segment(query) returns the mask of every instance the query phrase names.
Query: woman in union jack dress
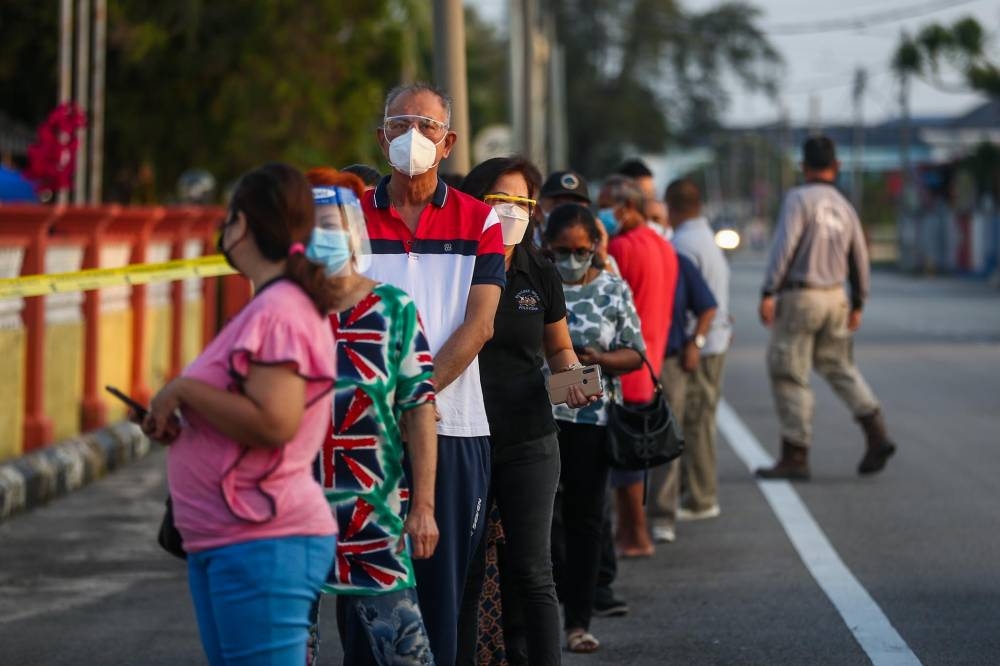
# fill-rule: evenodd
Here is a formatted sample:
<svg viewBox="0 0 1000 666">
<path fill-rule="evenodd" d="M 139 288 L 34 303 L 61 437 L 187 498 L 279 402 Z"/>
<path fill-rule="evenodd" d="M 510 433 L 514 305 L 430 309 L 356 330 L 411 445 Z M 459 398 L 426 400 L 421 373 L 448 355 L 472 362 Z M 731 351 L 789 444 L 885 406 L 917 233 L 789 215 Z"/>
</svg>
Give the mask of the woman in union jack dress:
<svg viewBox="0 0 1000 666">
<path fill-rule="evenodd" d="M 431 353 L 413 300 L 398 288 L 362 277 L 356 270 L 371 255 L 359 200 L 364 185 L 355 175 L 321 167 L 306 174 L 314 188 L 317 220 L 307 255 L 324 266 L 340 297 L 336 311 L 328 316 L 336 343 L 337 374 L 330 425 L 317 465 L 317 475 L 340 527 L 335 560 L 323 592 L 337 594 L 337 622 L 346 664 L 434 664 L 417 599 L 412 559 L 430 557 L 439 538 L 434 517 L 434 489 L 437 440 L 436 436 Z M 318 657 L 318 606 L 315 611 L 310 664 Z M 403 464 L 411 464 L 413 487 L 408 484 Z"/>
</svg>

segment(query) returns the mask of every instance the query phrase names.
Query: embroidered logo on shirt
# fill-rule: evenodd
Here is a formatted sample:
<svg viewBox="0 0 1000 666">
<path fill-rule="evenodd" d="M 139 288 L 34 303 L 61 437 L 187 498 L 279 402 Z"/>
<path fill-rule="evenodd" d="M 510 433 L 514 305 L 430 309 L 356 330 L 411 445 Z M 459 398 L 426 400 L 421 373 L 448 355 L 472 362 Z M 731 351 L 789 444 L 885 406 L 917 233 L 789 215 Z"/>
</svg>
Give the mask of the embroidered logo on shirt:
<svg viewBox="0 0 1000 666">
<path fill-rule="evenodd" d="M 443 246 L 444 251 L 447 252 L 451 252 L 453 247 L 451 243 L 445 243 Z"/>
<path fill-rule="evenodd" d="M 520 291 L 513 297 L 517 303 L 519 311 L 536 312 L 541 309 L 541 299 L 535 290 L 529 288 Z"/>
</svg>

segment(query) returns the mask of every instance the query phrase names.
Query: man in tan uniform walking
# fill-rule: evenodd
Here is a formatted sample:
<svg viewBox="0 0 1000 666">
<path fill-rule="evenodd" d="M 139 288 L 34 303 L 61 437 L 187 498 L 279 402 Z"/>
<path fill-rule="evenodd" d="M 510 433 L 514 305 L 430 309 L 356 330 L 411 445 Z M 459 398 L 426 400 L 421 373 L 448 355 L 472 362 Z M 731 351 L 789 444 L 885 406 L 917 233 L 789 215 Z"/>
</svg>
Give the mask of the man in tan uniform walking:
<svg viewBox="0 0 1000 666">
<path fill-rule="evenodd" d="M 806 183 L 789 191 L 784 200 L 767 269 L 759 310 L 763 324 L 773 328 L 768 353 L 768 368 L 782 435 L 781 457 L 773 467 L 757 469 L 758 478 L 809 480 L 808 452 L 812 437 L 814 398 L 810 385 L 810 371 L 814 366 L 851 410 L 865 433 L 867 449 L 858 467 L 859 474 L 868 475 L 881 471 L 896 448 L 888 438 L 879 403 L 853 362 L 853 332 L 860 327 L 863 307 L 869 288 L 869 266 L 866 244 L 856 211 L 834 186 L 839 167 L 833 142 L 825 136 L 809 138 L 803 145 L 803 167 Z M 844 282 L 850 283 L 850 303 L 845 296 Z"/>
</svg>

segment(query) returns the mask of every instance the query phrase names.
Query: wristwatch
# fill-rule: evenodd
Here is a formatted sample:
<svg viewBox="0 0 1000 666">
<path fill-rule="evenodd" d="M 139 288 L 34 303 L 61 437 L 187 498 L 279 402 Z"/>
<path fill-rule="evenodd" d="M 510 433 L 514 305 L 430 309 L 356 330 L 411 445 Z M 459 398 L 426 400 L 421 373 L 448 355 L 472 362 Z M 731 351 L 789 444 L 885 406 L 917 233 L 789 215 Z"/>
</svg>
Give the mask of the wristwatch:
<svg viewBox="0 0 1000 666">
<path fill-rule="evenodd" d="M 694 337 L 694 344 L 697 349 L 701 349 L 705 347 L 706 341 L 706 336 L 699 334 Z"/>
</svg>

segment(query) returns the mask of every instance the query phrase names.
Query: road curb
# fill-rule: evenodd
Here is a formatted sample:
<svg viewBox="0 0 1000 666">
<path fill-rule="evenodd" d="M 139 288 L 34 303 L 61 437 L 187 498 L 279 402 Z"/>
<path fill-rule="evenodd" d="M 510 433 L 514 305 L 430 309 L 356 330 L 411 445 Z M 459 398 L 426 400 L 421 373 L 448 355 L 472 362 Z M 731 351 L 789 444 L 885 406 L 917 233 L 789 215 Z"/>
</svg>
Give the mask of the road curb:
<svg viewBox="0 0 1000 666">
<path fill-rule="evenodd" d="M 150 442 L 136 425 L 128 422 L 120 422 L 113 425 L 60 442 L 16 459 L 0 464 L 0 523 L 20 512 L 27 511 L 84 486 L 129 463 L 142 458 L 150 452 Z"/>
</svg>

